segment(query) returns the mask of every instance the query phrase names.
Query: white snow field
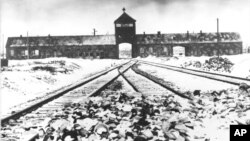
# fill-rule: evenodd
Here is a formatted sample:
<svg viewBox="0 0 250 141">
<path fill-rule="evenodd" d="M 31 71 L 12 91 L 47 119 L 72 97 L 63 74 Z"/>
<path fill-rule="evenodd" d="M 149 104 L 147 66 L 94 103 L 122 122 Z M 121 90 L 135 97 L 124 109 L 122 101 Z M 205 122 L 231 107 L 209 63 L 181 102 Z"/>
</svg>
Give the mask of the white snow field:
<svg viewBox="0 0 250 141">
<path fill-rule="evenodd" d="M 223 74 L 236 76 L 250 79 L 250 54 L 242 54 L 238 55 L 224 55 L 219 57 L 226 58 L 234 64 L 231 69 L 231 72 L 219 71 L 215 71 L 212 69 L 209 70 L 210 72 L 219 73 Z M 199 62 L 203 64 L 204 64 L 206 60 L 207 60 L 213 57 L 210 57 L 206 56 L 196 57 L 179 57 L 163 58 L 159 58 L 151 56 L 150 56 L 146 58 L 139 58 L 137 59 L 142 60 L 160 63 L 169 65 L 178 66 L 183 66 L 188 68 L 201 70 L 206 71 L 206 69 L 200 68 L 193 66 L 194 62 L 200 61 Z M 212 56 L 214 57 L 216 56 Z"/>
<path fill-rule="evenodd" d="M 229 125 L 242 123 L 243 124 L 249 124 L 250 110 L 248 110 L 250 103 L 250 97 L 248 92 L 240 91 L 237 87 L 203 78 L 179 73 L 145 65 L 142 65 L 138 68 L 150 74 L 158 77 L 166 81 L 172 82 L 177 89 L 181 91 L 193 91 L 197 89 L 201 90 L 201 96 L 193 96 L 194 100 L 189 103 L 193 105 L 188 111 L 177 113 L 180 117 L 189 116 L 189 117 L 194 125 L 194 130 L 189 132 L 188 134 L 198 141 L 209 139 L 212 141 L 223 141 L 229 140 Z M 97 60 L 72 59 L 66 58 L 47 58 L 49 59 L 27 60 L 10 60 L 10 65 L 6 68 L 2 68 L 1 77 L 1 110 L 2 114 L 5 114 L 15 110 L 18 105 L 24 104 L 37 98 L 45 95 L 51 92 L 81 80 L 95 73 L 127 61 L 128 60 L 113 60 L 109 59 Z M 234 64 L 231 69 L 231 73 L 218 71 L 214 72 L 244 77 L 250 76 L 250 54 L 242 54 L 244 55 L 224 56 L 221 57 L 229 59 Z M 191 62 L 192 63 L 198 61 L 202 63 L 212 57 L 182 57 L 164 58 L 149 57 L 145 58 L 137 58 L 144 60 L 178 66 L 183 66 Z M 150 92 L 156 95 L 148 96 L 152 101 L 162 90 L 152 83 L 148 83 L 143 77 L 135 77 L 135 74 L 131 70 L 127 72 L 126 76 L 132 81 L 134 80 L 135 85 L 142 89 L 145 88 L 144 93 Z M 176 96 L 178 101 L 185 110 L 187 104 L 186 100 Z M 224 89 L 226 90 L 219 95 L 212 95 L 211 91 L 220 91 Z M 125 91 L 134 94 L 132 88 L 127 84 Z M 201 69 L 203 68 L 197 68 L 192 65 L 187 65 L 188 68 Z"/>
<path fill-rule="evenodd" d="M 102 59 L 98 60 L 82 59 L 56 58 L 48 58 L 46 59 L 22 60 L 9 60 L 9 66 L 6 68 L 1 68 L 1 103 L 1 115 L 11 112 L 13 108 L 26 103 L 43 96 L 53 91 L 58 90 L 80 80 L 99 72 L 109 68 L 115 65 L 126 61 L 124 60 Z"/>
<path fill-rule="evenodd" d="M 209 91 L 218 91 L 223 89 L 234 88 L 238 88 L 238 86 L 236 86 L 229 84 L 217 81 L 211 80 L 212 79 L 203 78 L 189 74 L 185 74 L 183 73 L 170 70 L 169 70 L 162 68 L 146 65 L 145 66 L 144 64 L 139 66 L 140 69 L 155 76 L 164 80 L 167 82 L 169 82 L 178 87 L 178 88 L 175 89 L 181 89 L 181 91 L 190 91 L 201 90 L 202 92 Z"/>
</svg>

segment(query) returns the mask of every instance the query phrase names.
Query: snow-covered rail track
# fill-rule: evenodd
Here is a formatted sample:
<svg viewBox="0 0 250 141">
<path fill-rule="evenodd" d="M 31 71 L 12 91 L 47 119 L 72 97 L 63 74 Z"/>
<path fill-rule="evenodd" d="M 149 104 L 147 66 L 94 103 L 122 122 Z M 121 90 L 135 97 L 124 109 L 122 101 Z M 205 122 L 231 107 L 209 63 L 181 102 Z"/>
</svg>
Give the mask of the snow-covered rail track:
<svg viewBox="0 0 250 141">
<path fill-rule="evenodd" d="M 110 84 L 115 80 L 123 73 L 127 71 L 135 62 L 130 61 L 123 64 L 117 66 L 106 71 L 96 74 L 82 82 L 74 85 L 69 88 L 63 90 L 34 104 L 27 107 L 26 108 L 6 117 L 2 118 L 1 121 L 2 129 L 9 128 L 15 128 L 15 133 L 13 133 L 14 138 L 5 138 L 8 140 L 35 140 L 37 134 L 31 131 L 23 133 L 18 131 L 24 128 L 28 124 L 34 125 L 34 128 L 41 127 L 47 118 L 54 115 L 56 113 L 58 114 L 64 107 L 68 103 L 76 103 L 80 101 L 84 101 L 88 97 L 98 95 L 104 88 Z M 117 70 L 117 69 L 119 69 L 119 74 Z M 30 127 L 26 130 L 30 130 Z"/>
<path fill-rule="evenodd" d="M 174 89 L 174 88 L 167 85 L 163 82 L 159 80 L 160 79 L 152 75 L 140 70 L 136 67 L 133 67 L 132 70 L 137 74 L 142 76 L 155 83 L 168 90 L 169 91 L 170 91 L 174 94 L 186 99 L 192 100 L 192 98 L 188 97 L 190 96 L 185 95 L 181 92 L 177 90 Z"/>
<path fill-rule="evenodd" d="M 183 128 L 189 133 L 184 133 L 190 137 L 189 140 L 194 140 L 200 138 L 206 139 L 204 138 L 212 138 L 218 140 L 224 140 L 227 136 L 229 132 L 229 122 L 234 123 L 233 119 L 227 118 L 223 118 L 224 114 L 231 116 L 233 112 L 227 112 L 226 104 L 222 112 L 216 115 L 215 111 L 218 111 L 218 108 L 212 106 L 214 103 L 205 96 L 201 98 L 196 96 L 186 95 L 183 93 L 170 86 L 170 87 L 165 83 L 158 78 L 151 75 L 147 75 L 148 72 L 144 73 L 135 66 L 124 74 L 124 77 L 131 83 L 132 83 L 138 92 L 142 94 L 146 100 L 150 100 L 152 105 L 156 103 L 154 99 L 167 97 L 168 100 L 170 96 L 171 101 L 170 104 L 167 102 L 165 110 L 167 114 L 163 116 L 169 117 L 167 121 L 175 120 L 177 124 L 181 124 Z M 190 132 L 189 131 L 189 125 L 183 124 L 177 120 L 181 117 L 185 117 L 185 119 L 189 119 L 191 124 L 195 125 Z M 172 128 L 168 128 L 166 132 L 163 130 L 166 136 L 170 138 L 176 138 L 171 136 Z M 213 133 L 213 135 L 206 135 L 211 128 L 217 133 Z M 218 119 L 220 121 L 215 124 L 210 124 L 214 119 Z M 176 117 L 172 118 L 171 115 L 175 115 L 176 113 L 179 115 Z M 184 135 L 181 135 L 183 140 Z M 224 125 L 227 128 L 223 128 Z M 174 103 L 172 106 L 172 101 Z M 180 133 L 184 131 L 183 129 Z M 209 104 L 213 103 L 212 105 Z"/>
<path fill-rule="evenodd" d="M 191 105 L 188 99 L 177 96 L 172 92 L 159 85 L 145 77 L 134 73 L 130 68 L 130 64 L 127 66 L 118 68 L 118 71 L 115 77 L 105 76 L 110 79 L 103 85 L 101 85 L 102 89 L 98 92 L 96 90 L 88 95 L 88 100 L 84 101 L 84 96 L 82 96 L 82 88 L 75 92 L 66 95 L 50 103 L 50 105 L 43 105 L 38 112 L 43 114 L 46 113 L 56 111 L 57 115 L 61 113 L 55 109 L 62 109 L 62 115 L 69 115 L 68 117 L 64 118 L 53 115 L 55 118 L 54 120 L 47 129 L 50 127 L 60 132 L 67 135 L 67 132 L 60 131 L 59 127 L 65 128 L 64 127 L 62 122 L 66 120 L 73 124 L 70 130 L 73 132 L 76 125 L 80 125 L 83 130 L 87 130 L 87 136 L 77 133 L 79 138 L 83 138 L 89 140 L 98 140 L 96 139 L 91 139 L 92 135 L 96 137 L 99 125 L 109 128 L 107 133 L 111 136 L 113 131 L 119 130 L 119 134 L 123 134 L 123 131 L 131 132 L 136 129 L 140 125 L 145 126 L 149 123 L 151 127 L 157 126 L 160 133 L 161 138 L 164 138 L 161 130 L 161 126 L 156 124 L 157 119 L 145 119 L 147 114 L 153 116 L 153 112 L 154 110 L 159 111 L 162 110 L 156 109 L 157 105 L 161 105 L 169 101 L 169 105 L 166 111 L 167 115 L 173 117 L 178 124 L 176 131 L 180 124 L 185 128 L 190 125 L 191 121 L 190 120 L 183 122 L 178 115 L 173 113 L 177 111 L 182 112 L 185 110 L 192 109 Z M 63 139 L 63 135 L 52 134 L 50 135 L 46 133 L 45 137 L 36 135 L 28 139 L 31 141 L 38 139 L 43 139 L 47 136 L 54 136 L 52 137 Z M 86 115 L 82 118 L 78 117 L 75 122 L 70 120 L 71 114 L 73 116 L 77 108 L 81 114 L 82 113 Z M 65 110 L 62 105 L 66 103 L 70 103 L 68 108 L 75 111 L 69 111 L 69 114 L 65 114 Z M 131 116 L 129 120 L 129 113 L 138 109 L 138 115 L 135 117 Z M 84 121 L 89 121 L 89 124 L 94 124 L 94 130 L 91 130 Z M 92 108 L 96 110 L 93 117 L 89 112 Z M 90 84 L 94 87 L 99 84 L 97 82 Z M 165 117 L 158 115 L 154 115 L 156 117 L 160 119 Z M 119 122 L 111 123 L 107 121 L 119 120 Z M 114 86 L 121 86 L 117 92 Z M 113 124 L 119 124 L 115 128 Z M 151 120 L 155 122 L 149 122 L 146 120 Z M 127 113 L 124 116 L 121 112 Z M 33 114 L 37 117 L 41 115 Z M 90 123 L 95 121 L 99 123 Z M 89 110 L 87 106 L 91 107 Z M 154 140 L 159 137 L 156 136 Z M 92 103 L 98 103 L 96 105 Z M 139 118 L 139 121 L 135 120 Z M 133 65 L 137 63 L 132 63 Z M 79 104 L 79 107 L 76 105 Z"/>
<path fill-rule="evenodd" d="M 197 70 L 185 68 L 169 65 L 158 63 L 146 61 L 141 61 L 141 60 L 138 62 L 144 64 L 158 67 L 174 71 L 178 71 L 179 72 L 184 73 L 201 77 L 214 80 L 223 82 L 228 83 L 234 85 L 241 85 L 239 84 L 244 83 L 250 85 L 250 79 L 239 77 L 227 75 L 214 73 L 208 72 Z"/>
<path fill-rule="evenodd" d="M 178 97 L 181 99 L 192 100 L 191 98 L 177 91 L 172 88 L 165 85 L 147 76 L 137 72 L 136 70 L 132 69 L 131 69 L 122 75 L 125 79 L 134 89 L 136 91 L 143 94 L 144 96 L 157 95 L 174 95 Z"/>
</svg>

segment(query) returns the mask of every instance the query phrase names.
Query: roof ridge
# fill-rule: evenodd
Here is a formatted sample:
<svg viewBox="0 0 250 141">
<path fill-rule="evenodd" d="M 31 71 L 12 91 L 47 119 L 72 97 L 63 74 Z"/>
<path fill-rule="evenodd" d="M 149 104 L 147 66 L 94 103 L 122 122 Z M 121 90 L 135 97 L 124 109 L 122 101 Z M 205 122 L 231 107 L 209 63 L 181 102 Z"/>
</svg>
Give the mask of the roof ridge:
<svg viewBox="0 0 250 141">
<path fill-rule="evenodd" d="M 115 23 L 119 21 L 120 20 L 125 20 L 123 19 L 132 20 L 133 22 L 137 21 L 125 12 L 114 21 Z"/>
</svg>

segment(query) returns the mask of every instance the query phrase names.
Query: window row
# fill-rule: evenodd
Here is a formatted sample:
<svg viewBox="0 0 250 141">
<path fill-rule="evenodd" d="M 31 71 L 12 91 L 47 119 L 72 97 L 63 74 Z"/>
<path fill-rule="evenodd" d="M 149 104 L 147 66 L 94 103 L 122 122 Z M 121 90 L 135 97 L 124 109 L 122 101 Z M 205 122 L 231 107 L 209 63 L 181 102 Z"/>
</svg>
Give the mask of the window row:
<svg viewBox="0 0 250 141">
<path fill-rule="evenodd" d="M 35 56 L 39 56 L 39 50 L 31 50 L 29 55 L 28 53 L 28 50 L 27 49 L 25 50 L 19 50 L 21 51 L 18 50 L 16 51 L 12 49 L 11 51 L 10 49 L 10 56 L 16 56 L 14 55 L 18 54 L 22 56 L 29 56 L 27 55 Z"/>
<path fill-rule="evenodd" d="M 133 24 L 131 23 L 127 24 L 116 24 L 116 27 L 133 27 Z"/>
</svg>

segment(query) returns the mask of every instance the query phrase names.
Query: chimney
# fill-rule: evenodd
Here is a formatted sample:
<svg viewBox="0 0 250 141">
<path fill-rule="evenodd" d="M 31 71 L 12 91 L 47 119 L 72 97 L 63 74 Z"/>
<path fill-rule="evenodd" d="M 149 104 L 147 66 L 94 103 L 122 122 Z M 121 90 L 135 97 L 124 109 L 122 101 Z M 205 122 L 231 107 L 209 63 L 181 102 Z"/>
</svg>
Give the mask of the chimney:
<svg viewBox="0 0 250 141">
<path fill-rule="evenodd" d="M 219 30 L 219 18 L 217 18 L 217 41 L 221 40 L 220 39 Z"/>
<path fill-rule="evenodd" d="M 145 35 L 145 31 L 144 30 L 143 35 Z"/>
<path fill-rule="evenodd" d="M 22 35 L 20 35 L 20 38 L 22 38 Z"/>
<path fill-rule="evenodd" d="M 189 31 L 187 31 L 187 39 L 189 39 Z"/>
<path fill-rule="evenodd" d="M 200 30 L 200 34 L 202 35 L 202 30 Z"/>
<path fill-rule="evenodd" d="M 158 38 L 161 34 L 161 32 L 159 30 L 157 33 Z"/>
</svg>

